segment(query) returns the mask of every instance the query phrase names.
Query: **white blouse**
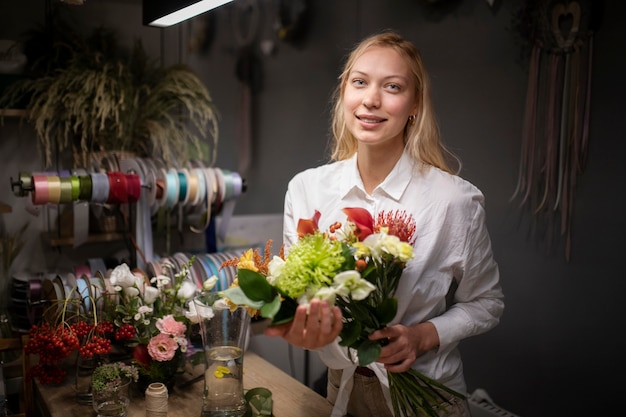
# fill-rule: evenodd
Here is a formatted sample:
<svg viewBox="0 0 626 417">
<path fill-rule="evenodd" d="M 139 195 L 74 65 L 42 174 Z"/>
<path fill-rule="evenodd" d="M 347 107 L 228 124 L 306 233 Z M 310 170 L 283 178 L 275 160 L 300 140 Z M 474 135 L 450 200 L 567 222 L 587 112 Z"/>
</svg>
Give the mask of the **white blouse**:
<svg viewBox="0 0 626 417">
<path fill-rule="evenodd" d="M 400 323 L 406 325 L 429 321 L 436 327 L 440 341 L 439 348 L 421 355 L 414 364 L 413 368 L 459 392 L 466 392 L 458 343 L 462 339 L 485 332 L 497 325 L 504 308 L 503 295 L 499 282 L 498 266 L 494 260 L 485 219 L 484 196 L 476 187 L 461 178 L 435 168 L 415 163 L 405 152 L 389 175 L 370 195 L 365 191 L 356 165 L 356 155 L 349 159 L 306 170 L 298 174 L 290 181 L 285 199 L 284 224 L 284 242 L 287 248 L 298 239 L 297 224 L 300 218 L 310 219 L 316 210 L 321 212 L 319 228 L 326 231 L 335 221 L 346 222 L 346 217 L 342 209 L 348 207 L 365 207 L 375 216 L 381 211 L 404 210 L 413 216 L 417 225 L 414 249 L 415 257 L 407 265 L 397 289 L 398 312 L 391 324 Z M 338 341 L 318 351 L 322 360 L 329 368 L 343 370 L 342 379 L 332 416 L 345 416 L 351 391 L 356 359 L 352 351 L 348 357 L 347 349 L 338 345 Z M 378 376 L 390 407 L 388 384 L 385 367 L 375 362 L 369 366 Z"/>
</svg>

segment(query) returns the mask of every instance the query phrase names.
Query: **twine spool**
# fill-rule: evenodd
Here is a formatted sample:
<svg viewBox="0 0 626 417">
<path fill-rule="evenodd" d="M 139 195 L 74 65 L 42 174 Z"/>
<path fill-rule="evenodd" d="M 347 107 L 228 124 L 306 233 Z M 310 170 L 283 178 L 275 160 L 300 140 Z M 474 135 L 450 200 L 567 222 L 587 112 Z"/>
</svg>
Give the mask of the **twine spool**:
<svg viewBox="0 0 626 417">
<path fill-rule="evenodd" d="M 145 395 L 145 399 L 146 417 L 167 417 L 168 411 L 168 388 L 162 383 L 151 383 L 146 390 Z"/>
</svg>

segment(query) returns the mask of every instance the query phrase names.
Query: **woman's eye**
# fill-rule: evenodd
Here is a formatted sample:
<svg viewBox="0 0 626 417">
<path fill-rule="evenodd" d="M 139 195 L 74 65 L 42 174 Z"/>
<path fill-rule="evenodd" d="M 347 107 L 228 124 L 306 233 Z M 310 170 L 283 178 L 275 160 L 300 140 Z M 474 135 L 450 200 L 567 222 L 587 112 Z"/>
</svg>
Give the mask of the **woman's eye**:
<svg viewBox="0 0 626 417">
<path fill-rule="evenodd" d="M 354 79 L 353 81 L 353 85 L 358 86 L 360 86 L 365 85 L 365 81 L 361 79 Z"/>
<path fill-rule="evenodd" d="M 388 88 L 395 91 L 399 91 L 401 89 L 400 85 L 396 84 L 391 83 L 393 84 L 388 84 Z"/>
</svg>

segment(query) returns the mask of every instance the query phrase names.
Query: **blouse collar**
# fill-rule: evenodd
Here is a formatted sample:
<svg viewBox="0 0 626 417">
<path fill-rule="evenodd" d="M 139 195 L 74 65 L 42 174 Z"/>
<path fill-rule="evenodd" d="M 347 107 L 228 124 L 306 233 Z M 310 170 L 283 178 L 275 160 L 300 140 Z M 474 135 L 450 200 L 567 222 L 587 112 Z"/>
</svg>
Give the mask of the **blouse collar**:
<svg viewBox="0 0 626 417">
<path fill-rule="evenodd" d="M 406 151 L 404 151 L 395 166 L 382 183 L 376 187 L 373 193 L 382 192 L 386 194 L 391 198 L 395 200 L 399 200 L 409 184 L 411 180 L 415 163 Z M 342 197 L 346 197 L 353 189 L 358 189 L 365 195 L 367 194 L 364 187 L 357 165 L 357 153 L 347 160 L 343 177 L 340 183 Z"/>
</svg>

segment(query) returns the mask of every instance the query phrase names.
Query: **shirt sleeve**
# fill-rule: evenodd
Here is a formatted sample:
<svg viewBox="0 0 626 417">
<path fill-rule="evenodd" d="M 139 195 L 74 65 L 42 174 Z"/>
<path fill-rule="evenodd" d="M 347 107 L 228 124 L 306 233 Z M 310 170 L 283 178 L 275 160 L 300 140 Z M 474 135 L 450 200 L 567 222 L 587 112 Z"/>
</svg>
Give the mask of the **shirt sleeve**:
<svg viewBox="0 0 626 417">
<path fill-rule="evenodd" d="M 477 203 L 464 244 L 461 261 L 455 271 L 455 279 L 458 285 L 450 306 L 443 314 L 428 320 L 436 326 L 440 341 L 440 349 L 445 349 L 465 338 L 486 332 L 498 324 L 504 309 L 504 298 L 499 281 L 499 269 L 493 257 L 490 238 L 487 229 L 483 204 Z"/>
<path fill-rule="evenodd" d="M 283 230 L 283 244 L 285 245 L 285 249 L 287 249 L 298 239 L 297 228 L 297 223 L 294 218 L 293 205 L 294 192 L 292 187 L 293 179 L 289 185 L 285 196 L 284 203 Z"/>
</svg>

